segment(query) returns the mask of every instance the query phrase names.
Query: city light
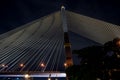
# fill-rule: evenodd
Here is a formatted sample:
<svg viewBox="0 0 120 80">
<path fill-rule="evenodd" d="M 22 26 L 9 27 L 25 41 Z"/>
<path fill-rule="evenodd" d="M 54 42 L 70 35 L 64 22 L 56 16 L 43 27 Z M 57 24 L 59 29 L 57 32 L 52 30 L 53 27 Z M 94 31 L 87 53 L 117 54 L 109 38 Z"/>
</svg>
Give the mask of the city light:
<svg viewBox="0 0 120 80">
<path fill-rule="evenodd" d="M 119 39 L 118 37 L 113 40 L 113 41 L 117 47 L 120 47 L 120 37 Z"/>
<path fill-rule="evenodd" d="M 119 39 L 116 43 L 117 46 L 120 47 L 120 41 Z"/>
<path fill-rule="evenodd" d="M 11 80 L 11 78 L 8 78 L 8 80 Z"/>
<path fill-rule="evenodd" d="M 48 79 L 49 80 L 51 80 L 50 76 Z"/>
<path fill-rule="evenodd" d="M 99 78 L 95 79 L 98 80 L 102 80 Z"/>
<path fill-rule="evenodd" d="M 113 71 L 117 71 L 117 69 L 113 69 Z"/>
<path fill-rule="evenodd" d="M 27 74 L 25 74 L 24 78 L 25 77 L 27 80 L 30 76 Z"/>
<path fill-rule="evenodd" d="M 59 80 L 57 78 L 54 80 Z"/>
<path fill-rule="evenodd" d="M 120 58 L 120 55 L 117 55 L 117 58 Z"/>
</svg>

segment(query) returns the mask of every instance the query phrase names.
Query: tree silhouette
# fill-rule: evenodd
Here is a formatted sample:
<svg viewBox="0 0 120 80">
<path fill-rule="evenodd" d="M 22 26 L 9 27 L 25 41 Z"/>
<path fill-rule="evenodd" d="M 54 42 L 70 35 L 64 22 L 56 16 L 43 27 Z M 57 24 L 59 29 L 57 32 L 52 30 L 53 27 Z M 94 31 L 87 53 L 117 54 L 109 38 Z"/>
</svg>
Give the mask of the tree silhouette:
<svg viewBox="0 0 120 80">
<path fill-rule="evenodd" d="M 120 74 L 120 46 L 120 41 L 119 43 L 120 39 L 118 38 L 116 38 L 111 41 L 106 42 L 104 45 L 98 46 L 92 46 L 88 47 L 78 50 L 73 50 L 73 54 L 77 54 L 80 59 L 81 59 L 80 64 L 81 65 L 74 65 L 70 67 L 69 66 L 66 70 L 67 75 L 71 77 L 69 78 L 72 80 L 98 80 L 96 79 L 101 80 L 107 80 L 111 79 L 116 80 L 120 80 L 118 73 Z"/>
</svg>

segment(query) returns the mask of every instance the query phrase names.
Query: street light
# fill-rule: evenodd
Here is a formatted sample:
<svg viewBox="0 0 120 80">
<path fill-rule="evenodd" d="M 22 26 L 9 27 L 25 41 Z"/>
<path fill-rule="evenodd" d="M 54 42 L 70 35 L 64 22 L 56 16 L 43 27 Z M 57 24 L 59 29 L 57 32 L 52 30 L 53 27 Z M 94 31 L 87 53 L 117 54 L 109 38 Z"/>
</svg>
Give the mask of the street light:
<svg viewBox="0 0 120 80">
<path fill-rule="evenodd" d="M 50 76 L 48 79 L 49 80 L 51 80 Z"/>
<path fill-rule="evenodd" d="M 4 68 L 5 66 L 5 64 L 0 65 Z"/>
<path fill-rule="evenodd" d="M 57 78 L 54 80 L 59 80 Z"/>
<path fill-rule="evenodd" d="M 30 75 L 29 74 L 25 74 L 24 78 L 25 76 L 25 80 L 26 79 L 30 78 Z"/>
<path fill-rule="evenodd" d="M 98 80 L 102 80 L 99 78 L 95 79 Z"/>
<path fill-rule="evenodd" d="M 45 64 L 43 63 L 40 64 L 41 67 L 45 67 Z"/>
<path fill-rule="evenodd" d="M 67 63 L 64 63 L 64 66 L 67 67 Z"/>
<path fill-rule="evenodd" d="M 5 64 L 2 64 L 2 67 L 5 67 Z"/>
<path fill-rule="evenodd" d="M 22 63 L 18 66 L 23 67 L 24 67 L 24 64 Z"/>
</svg>

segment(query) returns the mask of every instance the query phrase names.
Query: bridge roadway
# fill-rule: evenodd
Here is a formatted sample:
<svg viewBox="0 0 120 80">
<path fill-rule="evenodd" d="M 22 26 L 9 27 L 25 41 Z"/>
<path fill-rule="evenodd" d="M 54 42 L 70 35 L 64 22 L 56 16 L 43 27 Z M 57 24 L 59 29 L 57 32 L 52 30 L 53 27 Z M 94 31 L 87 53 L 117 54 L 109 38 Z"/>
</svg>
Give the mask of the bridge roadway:
<svg viewBox="0 0 120 80">
<path fill-rule="evenodd" d="M 25 77 L 25 75 L 29 75 L 29 77 L 66 77 L 66 73 L 62 72 L 54 71 L 48 71 L 44 72 L 36 71 L 29 71 L 15 72 L 10 72 L 6 71 L 8 72 L 0 72 L 0 77 Z"/>
</svg>

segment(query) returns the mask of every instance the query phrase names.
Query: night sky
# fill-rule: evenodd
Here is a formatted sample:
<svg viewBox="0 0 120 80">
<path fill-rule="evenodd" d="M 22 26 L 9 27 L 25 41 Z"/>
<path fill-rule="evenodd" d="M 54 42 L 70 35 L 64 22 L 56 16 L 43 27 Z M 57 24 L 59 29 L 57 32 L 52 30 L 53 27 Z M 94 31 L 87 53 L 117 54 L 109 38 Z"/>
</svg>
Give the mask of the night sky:
<svg viewBox="0 0 120 80">
<path fill-rule="evenodd" d="M 67 10 L 71 11 L 84 15 L 98 19 L 115 24 L 120 25 L 120 3 L 115 0 L 0 0 L 0 34 L 4 33 L 20 26 L 30 22 L 34 20 L 38 19 L 49 14 L 60 10 L 61 9 L 61 5 L 63 5 L 65 6 Z M 76 39 L 75 33 L 69 33 L 73 36 L 69 38 L 73 41 L 74 41 L 74 44 L 72 45 L 73 49 L 77 49 L 87 46 L 87 43 L 90 43 L 90 45 L 93 45 L 94 42 L 90 41 L 90 42 L 85 40 L 87 39 L 80 36 L 77 40 L 74 40 L 75 37 Z M 81 44 L 75 43 L 77 42 L 81 41 L 80 40 L 84 42 L 79 43 Z M 79 61 L 75 61 L 77 65 L 78 63 L 79 65 Z M 73 59 L 76 59 L 76 56 L 73 56 Z M 82 47 L 80 46 L 83 45 Z M 79 36 L 78 34 L 77 36 Z M 78 47 L 79 45 L 79 48 Z"/>
<path fill-rule="evenodd" d="M 66 9 L 80 14 L 88 16 L 102 20 L 115 24 L 120 25 L 120 7 L 119 2 L 118 2 L 115 0 L 82 0 L 0 0 L 0 34 L 1 34 L 15 28 L 25 24 L 39 18 L 54 12 L 60 10 L 60 6 L 63 5 L 67 8 Z"/>
</svg>

